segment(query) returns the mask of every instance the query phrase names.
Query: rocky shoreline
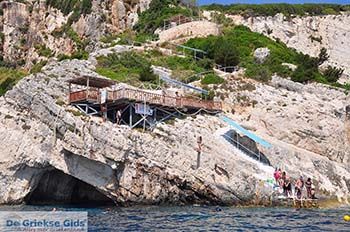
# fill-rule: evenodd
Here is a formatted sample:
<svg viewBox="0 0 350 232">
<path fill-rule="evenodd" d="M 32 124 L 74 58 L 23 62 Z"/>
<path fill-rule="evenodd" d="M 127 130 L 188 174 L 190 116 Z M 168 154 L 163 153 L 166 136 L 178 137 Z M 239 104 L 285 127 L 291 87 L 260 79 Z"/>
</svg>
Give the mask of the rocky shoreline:
<svg viewBox="0 0 350 232">
<path fill-rule="evenodd" d="M 302 143 L 303 132 L 293 133 L 293 127 L 281 126 L 259 126 L 272 124 L 272 120 L 287 122 L 300 125 L 302 121 L 319 120 L 312 110 L 321 110 L 318 106 L 313 107 L 313 95 L 325 90 L 323 86 L 295 86 L 291 82 L 275 79 L 271 85 L 256 83 L 256 90 L 238 92 L 259 100 L 255 107 L 247 106 L 238 103 L 234 108 L 239 113 L 231 116 L 273 144 L 273 148 L 269 150 L 258 147 L 265 155 L 273 167 L 262 164 L 243 153 L 223 138 L 221 134 L 230 130 L 218 117 L 206 115 L 177 119 L 171 124 L 161 124 L 152 132 L 143 132 L 105 122 L 98 118 L 91 118 L 80 115 L 75 108 L 67 105 L 68 86 L 65 81 L 78 75 L 96 75 L 94 66 L 89 61 L 67 60 L 48 64 L 40 73 L 26 77 L 4 96 L 0 98 L 0 204 L 12 204 L 35 203 L 37 199 L 66 203 L 109 203 L 124 206 L 142 204 L 151 205 L 166 204 L 245 205 L 266 205 L 272 194 L 271 189 L 260 184 L 273 176 L 274 167 L 280 166 L 295 178 L 300 175 L 311 176 L 315 179 L 318 195 L 327 199 L 337 197 L 344 202 L 349 198 L 350 178 L 348 146 L 337 146 L 337 150 L 328 150 L 332 148 L 325 145 L 325 153 Z M 346 116 L 345 107 L 347 97 L 339 90 L 329 90 L 334 94 L 322 98 L 323 107 L 322 114 L 332 120 L 324 121 L 322 130 L 316 132 L 338 131 L 336 136 L 322 136 L 322 143 L 334 143 L 342 136 L 346 139 Z M 281 98 L 280 95 L 293 94 L 297 105 L 307 104 L 307 117 L 293 119 L 291 108 L 284 107 L 278 103 L 261 97 L 262 92 L 266 98 Z M 203 137 L 204 147 L 201 168 L 193 169 L 196 158 L 196 140 L 199 135 Z M 267 110 L 264 117 L 258 113 L 270 107 L 266 102 L 270 102 L 279 113 Z M 339 154 L 341 158 L 327 157 L 327 154 Z M 313 134 L 313 127 L 308 127 L 308 134 Z M 282 119 L 272 115 L 284 115 Z M 287 87 L 280 87 L 284 82 Z M 306 89 L 301 91 L 294 88 Z"/>
</svg>

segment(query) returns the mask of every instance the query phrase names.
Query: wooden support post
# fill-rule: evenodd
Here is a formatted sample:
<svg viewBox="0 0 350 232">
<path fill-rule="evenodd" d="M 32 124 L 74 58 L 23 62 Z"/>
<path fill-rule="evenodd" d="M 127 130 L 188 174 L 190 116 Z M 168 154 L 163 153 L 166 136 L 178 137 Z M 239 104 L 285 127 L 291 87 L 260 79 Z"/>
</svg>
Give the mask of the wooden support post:
<svg viewBox="0 0 350 232">
<path fill-rule="evenodd" d="M 87 94 L 86 98 L 89 99 L 89 91 L 90 79 L 91 78 L 87 77 L 87 87 L 86 94 Z"/>
<path fill-rule="evenodd" d="M 154 125 L 153 125 L 154 127 L 157 123 L 157 108 L 154 108 L 154 117 L 153 115 L 154 118 L 153 123 L 154 121 Z"/>
<path fill-rule="evenodd" d="M 69 97 L 68 95 L 69 105 L 71 102 L 71 83 L 69 83 Z"/>
<path fill-rule="evenodd" d="M 129 125 L 131 129 L 132 127 L 132 122 L 133 124 L 132 119 L 133 121 L 132 112 L 132 105 L 130 102 L 129 107 Z"/>
<path fill-rule="evenodd" d="M 201 154 L 201 152 L 200 149 L 197 153 L 197 170 L 200 166 L 200 162 L 201 156 L 200 158 Z"/>
<path fill-rule="evenodd" d="M 108 101 L 106 101 L 104 109 L 105 109 L 104 116 L 104 121 L 107 121 L 108 117 L 108 110 L 107 106 L 108 108 L 107 102 Z"/>
</svg>

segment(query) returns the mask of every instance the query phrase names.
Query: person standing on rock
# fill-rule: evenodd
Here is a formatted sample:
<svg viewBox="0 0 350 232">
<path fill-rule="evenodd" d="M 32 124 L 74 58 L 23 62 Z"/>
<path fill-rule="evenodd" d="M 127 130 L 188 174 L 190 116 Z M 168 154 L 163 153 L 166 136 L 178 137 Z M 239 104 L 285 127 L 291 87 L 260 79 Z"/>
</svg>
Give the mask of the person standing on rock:
<svg viewBox="0 0 350 232">
<path fill-rule="evenodd" d="M 120 124 L 121 116 L 121 112 L 122 111 L 118 110 L 116 116 L 116 122 L 118 126 Z"/>
<path fill-rule="evenodd" d="M 202 136 L 199 136 L 197 140 L 197 146 L 198 144 L 197 153 L 197 170 L 200 166 L 200 158 L 202 150 Z"/>
<path fill-rule="evenodd" d="M 295 193 L 298 199 L 301 199 L 302 197 L 302 190 L 304 186 L 304 183 L 303 178 L 301 175 L 300 178 L 296 181 L 295 186 Z"/>
<path fill-rule="evenodd" d="M 274 177 L 276 185 L 279 185 L 279 180 L 281 177 L 281 169 L 278 169 L 277 166 L 274 173 Z"/>
<path fill-rule="evenodd" d="M 308 178 L 306 182 L 305 181 L 305 185 L 307 192 L 307 198 L 310 199 L 311 197 L 311 189 L 312 183 L 311 178 Z"/>
</svg>

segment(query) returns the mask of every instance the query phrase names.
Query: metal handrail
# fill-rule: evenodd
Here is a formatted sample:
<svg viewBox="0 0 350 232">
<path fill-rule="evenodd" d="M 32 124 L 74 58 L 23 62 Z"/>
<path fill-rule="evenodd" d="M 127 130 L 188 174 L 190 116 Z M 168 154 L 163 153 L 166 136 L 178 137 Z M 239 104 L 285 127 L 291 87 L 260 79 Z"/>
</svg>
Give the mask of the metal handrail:
<svg viewBox="0 0 350 232">
<path fill-rule="evenodd" d="M 239 144 L 238 140 L 235 140 L 231 137 L 225 134 L 222 135 L 222 136 L 228 139 L 234 143 L 238 149 L 242 151 L 243 152 L 249 153 L 255 156 L 256 156 L 259 161 L 260 163 L 261 161 L 261 155 L 260 153 L 258 154 L 254 152 L 240 143 Z M 246 149 L 244 150 L 240 149 L 240 147 Z"/>
<path fill-rule="evenodd" d="M 215 68 L 226 73 L 227 69 L 234 69 L 236 72 L 238 70 L 237 66 L 222 66 L 217 64 L 216 63 Z"/>
</svg>

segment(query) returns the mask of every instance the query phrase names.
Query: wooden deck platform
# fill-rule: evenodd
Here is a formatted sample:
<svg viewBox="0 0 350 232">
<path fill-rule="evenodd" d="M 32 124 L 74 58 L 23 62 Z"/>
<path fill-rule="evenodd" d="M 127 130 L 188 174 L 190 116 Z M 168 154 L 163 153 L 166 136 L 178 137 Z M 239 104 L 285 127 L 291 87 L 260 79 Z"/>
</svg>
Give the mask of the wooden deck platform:
<svg viewBox="0 0 350 232">
<path fill-rule="evenodd" d="M 137 102 L 155 105 L 181 109 L 185 108 L 198 109 L 203 109 L 211 111 L 222 111 L 222 104 L 221 102 L 205 100 L 200 100 L 184 97 L 173 97 L 137 89 L 124 88 L 118 90 L 112 91 L 108 91 L 107 98 L 107 103 L 111 103 L 124 100 L 132 102 Z M 87 102 L 101 104 L 101 95 L 98 89 L 92 89 L 88 90 L 83 90 L 69 93 L 69 99 L 70 103 Z"/>
</svg>

